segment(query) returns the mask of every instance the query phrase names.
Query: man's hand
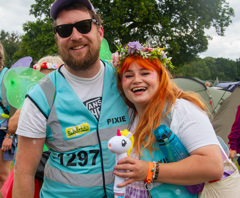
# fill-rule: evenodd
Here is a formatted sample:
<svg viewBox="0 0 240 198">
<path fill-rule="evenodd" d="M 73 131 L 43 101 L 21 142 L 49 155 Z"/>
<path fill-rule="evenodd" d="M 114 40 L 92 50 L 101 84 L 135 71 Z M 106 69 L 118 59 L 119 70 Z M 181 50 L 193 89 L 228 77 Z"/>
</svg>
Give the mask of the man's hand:
<svg viewBox="0 0 240 198">
<path fill-rule="evenodd" d="M 2 148 L 0 148 L 4 151 L 10 150 L 12 145 L 12 141 L 14 141 L 10 138 L 4 138 L 2 145 Z"/>
</svg>

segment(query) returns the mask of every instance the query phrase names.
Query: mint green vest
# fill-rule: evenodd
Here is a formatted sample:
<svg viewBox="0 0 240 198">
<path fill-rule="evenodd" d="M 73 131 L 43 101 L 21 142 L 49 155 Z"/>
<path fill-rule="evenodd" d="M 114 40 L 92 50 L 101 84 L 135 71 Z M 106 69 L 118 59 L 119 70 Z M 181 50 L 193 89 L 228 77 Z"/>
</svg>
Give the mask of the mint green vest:
<svg viewBox="0 0 240 198">
<path fill-rule="evenodd" d="M 123 130 L 127 128 L 129 123 L 128 110 L 123 99 L 118 92 L 116 84 L 116 78 L 113 68 L 106 64 L 105 68 L 101 110 L 99 122 L 95 117 L 85 106 L 75 93 L 62 75 L 58 70 L 49 74 L 45 77 L 29 92 L 28 96 L 37 106 L 47 119 L 47 135 L 45 143 L 51 152 L 50 157 L 45 167 L 44 175 L 45 173 L 44 182 L 41 191 L 41 197 L 45 197 L 49 198 L 54 197 L 62 198 L 67 197 L 75 198 L 84 197 L 104 197 L 102 170 L 104 172 L 106 189 L 108 197 L 113 197 L 113 183 L 114 181 L 113 168 L 115 164 L 115 155 L 108 150 L 108 140 L 112 137 L 116 135 L 117 129 Z M 103 158 L 103 167 L 101 164 L 101 151 Z M 53 103 L 54 94 L 55 98 Z"/>
<path fill-rule="evenodd" d="M 4 67 L 0 73 L 0 86 L 1 84 L 0 93 L 0 101 L 2 101 L 2 96 L 3 92 L 2 94 L 2 89 L 5 89 L 5 88 L 3 84 L 3 78 L 8 69 L 9 68 Z M 0 127 L 1 125 L 6 119 L 7 118 L 1 117 L 1 113 L 2 115 L 4 112 L 2 108 L 0 106 Z M 9 105 L 7 106 L 4 107 L 9 111 L 10 108 Z M 5 90 L 4 91 L 5 94 Z"/>
</svg>

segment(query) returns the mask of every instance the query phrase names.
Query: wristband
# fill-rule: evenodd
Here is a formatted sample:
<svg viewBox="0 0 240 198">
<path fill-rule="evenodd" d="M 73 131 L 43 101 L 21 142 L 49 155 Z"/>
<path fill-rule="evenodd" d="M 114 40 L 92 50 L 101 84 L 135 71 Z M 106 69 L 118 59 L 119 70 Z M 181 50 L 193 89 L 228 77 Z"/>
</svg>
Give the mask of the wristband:
<svg viewBox="0 0 240 198">
<path fill-rule="evenodd" d="M 159 161 L 156 162 L 156 167 L 154 173 L 153 180 L 154 182 L 157 181 L 158 176 L 159 172 Z"/>
<path fill-rule="evenodd" d="M 153 177 L 154 169 L 154 163 L 153 162 L 149 162 L 148 160 L 148 173 L 147 177 L 144 182 L 149 184 L 150 183 L 151 183 Z"/>
<path fill-rule="evenodd" d="M 4 138 L 6 138 L 13 139 L 14 136 L 7 133 Z"/>
</svg>

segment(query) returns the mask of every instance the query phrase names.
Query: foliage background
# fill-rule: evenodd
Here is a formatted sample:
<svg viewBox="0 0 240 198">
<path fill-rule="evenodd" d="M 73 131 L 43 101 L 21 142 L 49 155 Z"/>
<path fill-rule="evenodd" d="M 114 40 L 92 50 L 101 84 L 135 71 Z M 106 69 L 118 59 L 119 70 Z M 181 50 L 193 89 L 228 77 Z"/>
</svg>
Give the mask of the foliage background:
<svg viewBox="0 0 240 198">
<path fill-rule="evenodd" d="M 175 66 L 175 70 L 171 71 L 174 75 L 193 76 L 203 79 L 214 79 L 217 77 L 222 80 L 230 80 L 234 81 L 239 79 L 239 60 L 234 61 L 222 58 L 215 59 L 210 57 L 203 59 L 198 58 L 198 54 L 207 50 L 209 36 L 205 34 L 205 30 L 214 27 L 218 35 L 224 35 L 224 32 L 231 22 L 231 19 L 234 15 L 234 11 L 225 0 L 149 0 L 133 0 L 129 1 L 123 0 L 91 0 L 98 14 L 99 12 L 104 22 L 104 33 L 113 53 L 116 49 L 116 45 L 123 44 L 128 42 L 137 40 L 143 43 L 148 43 L 154 46 L 165 46 L 168 56 L 172 57 L 172 61 Z M 50 7 L 54 0 L 35 0 L 35 4 L 31 5 L 30 14 L 36 18 L 36 22 L 28 22 L 23 25 L 24 35 L 19 35 L 16 33 L 10 33 L 1 31 L 0 38 L 5 48 L 7 57 L 5 63 L 9 67 L 17 60 L 25 56 L 31 56 L 35 62 L 43 56 L 57 54 L 57 49 L 54 38 L 52 28 L 52 20 L 49 14 Z"/>
</svg>

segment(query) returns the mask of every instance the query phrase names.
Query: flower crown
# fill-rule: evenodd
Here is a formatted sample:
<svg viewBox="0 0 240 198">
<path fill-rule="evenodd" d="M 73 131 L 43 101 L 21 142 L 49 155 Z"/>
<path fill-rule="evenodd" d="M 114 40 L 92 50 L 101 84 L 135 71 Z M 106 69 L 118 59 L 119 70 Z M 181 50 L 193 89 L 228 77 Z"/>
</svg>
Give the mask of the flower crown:
<svg viewBox="0 0 240 198">
<path fill-rule="evenodd" d="M 41 64 L 42 65 L 36 64 L 33 66 L 33 69 L 39 70 L 39 71 L 44 68 L 49 69 L 58 69 L 60 65 L 55 63 L 49 63 L 45 62 Z"/>
<path fill-rule="evenodd" d="M 158 48 L 160 47 L 155 48 L 151 48 L 147 47 L 146 46 L 141 44 L 137 41 L 133 41 L 135 42 L 129 42 L 126 47 L 122 47 L 122 45 L 118 47 L 117 45 L 117 49 L 118 48 L 117 52 L 112 54 L 112 62 L 114 69 L 115 67 L 118 72 L 121 69 L 119 68 L 122 63 L 124 59 L 130 55 L 134 55 L 135 54 L 139 55 L 144 58 L 146 58 L 159 59 L 163 65 L 165 67 L 170 68 L 168 67 L 172 68 L 175 66 L 173 66 L 171 61 L 171 57 L 168 58 L 166 55 L 166 52 L 164 52 L 164 48 Z"/>
</svg>

